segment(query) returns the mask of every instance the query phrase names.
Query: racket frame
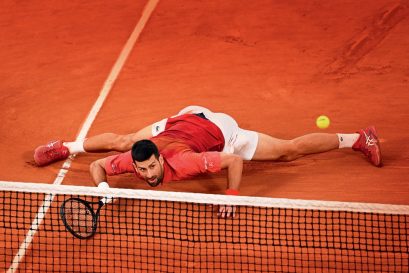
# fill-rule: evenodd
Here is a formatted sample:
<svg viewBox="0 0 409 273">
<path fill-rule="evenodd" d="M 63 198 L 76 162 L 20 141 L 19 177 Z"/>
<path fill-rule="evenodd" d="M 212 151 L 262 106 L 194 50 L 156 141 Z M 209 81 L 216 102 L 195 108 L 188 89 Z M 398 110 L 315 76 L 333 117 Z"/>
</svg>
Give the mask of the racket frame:
<svg viewBox="0 0 409 273">
<path fill-rule="evenodd" d="M 60 216 L 63 223 L 67 230 L 76 237 L 80 239 L 88 239 L 92 237 L 96 233 L 98 226 L 98 220 L 100 211 L 104 204 L 102 201 L 96 202 L 89 202 L 80 198 L 74 197 L 72 197 L 65 200 L 60 207 Z M 87 236 L 83 236 L 74 231 L 70 225 L 68 223 L 66 217 L 66 205 L 68 202 L 72 202 L 73 201 L 80 203 L 85 206 L 86 209 L 91 213 L 92 219 L 92 232 L 90 232 Z M 98 208 L 96 212 L 95 213 L 92 207 L 91 204 L 98 204 Z"/>
</svg>

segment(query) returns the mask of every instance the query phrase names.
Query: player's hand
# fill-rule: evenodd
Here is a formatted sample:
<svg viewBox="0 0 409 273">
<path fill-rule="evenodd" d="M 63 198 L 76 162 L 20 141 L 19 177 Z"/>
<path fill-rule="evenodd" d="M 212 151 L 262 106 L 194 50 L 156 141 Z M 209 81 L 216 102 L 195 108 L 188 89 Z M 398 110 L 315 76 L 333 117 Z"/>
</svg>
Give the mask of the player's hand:
<svg viewBox="0 0 409 273">
<path fill-rule="evenodd" d="M 100 200 L 104 205 L 107 204 L 112 203 L 110 202 L 114 202 L 116 201 L 111 194 L 108 194 L 106 195 L 102 198 Z M 101 182 L 98 184 L 98 188 L 106 190 L 110 188 L 107 182 Z"/>
<path fill-rule="evenodd" d="M 236 207 L 237 206 L 221 205 L 220 204 L 219 209 L 218 216 L 221 218 L 228 218 L 232 217 L 233 218 L 235 217 Z"/>
</svg>

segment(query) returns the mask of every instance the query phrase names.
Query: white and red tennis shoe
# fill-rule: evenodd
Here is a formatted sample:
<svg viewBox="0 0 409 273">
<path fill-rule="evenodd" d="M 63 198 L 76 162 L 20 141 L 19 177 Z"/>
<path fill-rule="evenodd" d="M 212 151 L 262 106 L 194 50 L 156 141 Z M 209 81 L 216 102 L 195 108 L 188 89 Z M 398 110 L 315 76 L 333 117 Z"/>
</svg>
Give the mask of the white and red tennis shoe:
<svg viewBox="0 0 409 273">
<path fill-rule="evenodd" d="M 35 163 L 39 166 L 45 166 L 54 162 L 68 158 L 70 154 L 68 148 L 63 145 L 63 141 L 59 140 L 57 141 L 52 141 L 45 145 L 42 145 L 36 148 L 34 154 L 34 159 Z"/>
<path fill-rule="evenodd" d="M 372 164 L 378 167 L 382 167 L 382 161 L 380 145 L 378 137 L 374 126 L 372 126 L 367 128 L 359 130 L 358 132 L 360 136 L 353 146 L 352 145 L 353 150 L 362 152 L 369 160 Z"/>
</svg>

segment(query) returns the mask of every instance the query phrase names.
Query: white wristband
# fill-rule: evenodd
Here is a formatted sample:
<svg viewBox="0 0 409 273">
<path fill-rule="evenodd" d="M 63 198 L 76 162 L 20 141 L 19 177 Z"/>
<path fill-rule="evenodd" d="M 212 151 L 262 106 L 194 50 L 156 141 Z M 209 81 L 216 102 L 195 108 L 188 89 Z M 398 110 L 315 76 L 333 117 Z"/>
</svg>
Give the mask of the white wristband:
<svg viewBox="0 0 409 273">
<path fill-rule="evenodd" d="M 108 194 L 108 195 L 102 198 L 101 201 L 105 204 L 112 202 L 112 196 Z M 110 188 L 108 183 L 106 182 L 101 182 L 98 184 L 98 188 L 103 189 L 108 189 Z"/>
<path fill-rule="evenodd" d="M 98 188 L 104 189 L 108 189 L 109 188 L 109 184 L 106 182 L 101 182 L 98 184 Z"/>
</svg>

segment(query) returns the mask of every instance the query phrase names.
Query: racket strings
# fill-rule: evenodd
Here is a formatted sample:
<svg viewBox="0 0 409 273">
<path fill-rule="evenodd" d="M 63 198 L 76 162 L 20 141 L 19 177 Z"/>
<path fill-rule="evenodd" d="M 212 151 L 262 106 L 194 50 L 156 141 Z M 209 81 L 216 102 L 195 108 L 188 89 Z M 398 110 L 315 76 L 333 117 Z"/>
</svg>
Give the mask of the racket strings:
<svg viewBox="0 0 409 273">
<path fill-rule="evenodd" d="M 87 237 L 93 233 L 94 223 L 93 214 L 86 205 L 75 200 L 71 200 L 65 204 L 65 211 L 66 223 L 71 227 L 72 231 L 83 237 Z"/>
</svg>

